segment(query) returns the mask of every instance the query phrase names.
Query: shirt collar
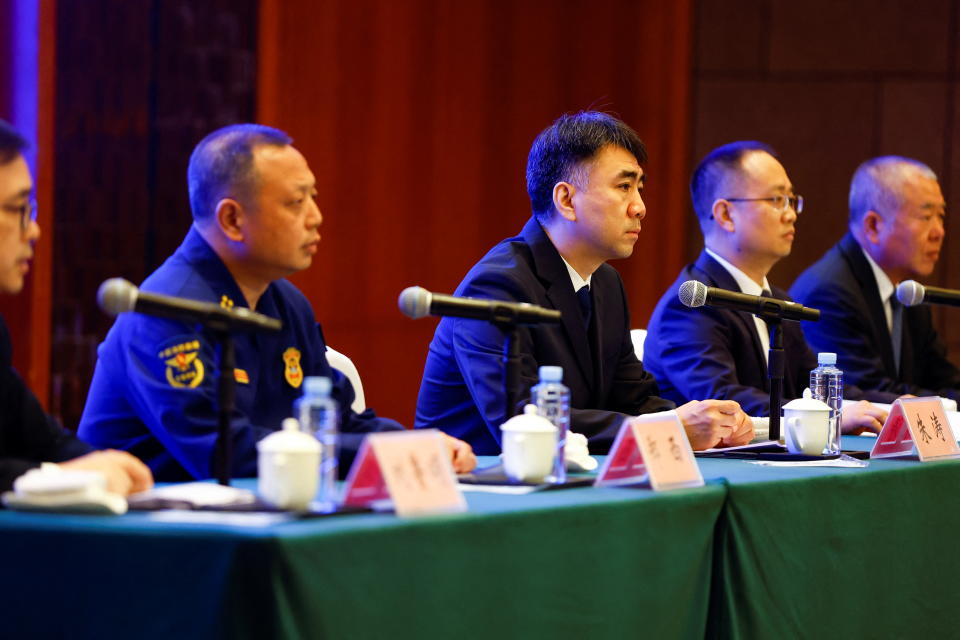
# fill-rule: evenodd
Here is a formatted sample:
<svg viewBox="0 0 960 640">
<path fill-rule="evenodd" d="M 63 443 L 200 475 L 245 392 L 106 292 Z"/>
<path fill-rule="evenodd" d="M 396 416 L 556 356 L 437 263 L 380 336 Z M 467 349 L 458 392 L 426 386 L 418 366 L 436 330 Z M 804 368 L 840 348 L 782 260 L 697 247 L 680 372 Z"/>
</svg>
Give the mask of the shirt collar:
<svg viewBox="0 0 960 640">
<path fill-rule="evenodd" d="M 742 271 L 708 248 L 704 250 L 725 269 L 734 279 L 742 292 L 751 295 L 762 295 L 764 291 L 771 291 L 769 283 L 765 276 L 763 280 L 763 286 L 759 285 Z"/>
<path fill-rule="evenodd" d="M 574 291 L 579 291 L 584 286 L 589 286 L 592 276 L 592 274 L 585 279 L 581 277 L 579 273 L 560 255 L 563 262 L 567 269 L 570 276 Z"/>
<path fill-rule="evenodd" d="M 894 292 L 895 288 L 893 283 L 887 275 L 872 258 L 868 252 L 861 247 L 861 250 L 872 270 L 877 284 L 881 300 L 886 304 Z"/>
</svg>

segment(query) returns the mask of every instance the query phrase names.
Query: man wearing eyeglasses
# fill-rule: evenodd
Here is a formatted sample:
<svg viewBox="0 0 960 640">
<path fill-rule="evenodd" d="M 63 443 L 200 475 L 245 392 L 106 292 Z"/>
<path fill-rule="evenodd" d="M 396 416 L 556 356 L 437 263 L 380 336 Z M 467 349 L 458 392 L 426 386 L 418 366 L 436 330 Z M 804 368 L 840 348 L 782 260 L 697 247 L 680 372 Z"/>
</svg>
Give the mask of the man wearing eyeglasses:
<svg viewBox="0 0 960 640">
<path fill-rule="evenodd" d="M 146 489 L 152 485 L 152 477 L 148 468 L 128 453 L 116 451 L 91 451 L 90 447 L 65 430 L 50 416 L 44 412 L 37 399 L 12 367 L 12 349 L 8 329 L 0 316 L 0 492 L 9 490 L 17 477 L 44 464 L 55 464 L 68 470 L 89 470 L 102 472 L 106 476 L 109 491 L 124 494 Z M 36 222 L 36 206 L 31 197 L 33 185 L 28 166 L 22 154 L 27 145 L 25 140 L 7 123 L 0 119 L 0 293 L 10 295 L 19 293 L 23 287 L 33 253 L 33 246 L 40 236 L 40 229 Z"/>
<path fill-rule="evenodd" d="M 886 155 L 863 162 L 853 176 L 849 197 L 849 232 L 816 263 L 803 273 L 791 289 L 791 295 L 805 304 L 821 309 L 821 321 L 803 324 L 807 340 L 818 349 L 834 351 L 847 378 L 864 389 L 876 389 L 898 394 L 939 395 L 960 400 L 960 370 L 945 357 L 945 348 L 933 326 L 929 306 L 902 307 L 895 295 L 896 284 L 906 279 L 926 279 L 933 273 L 944 239 L 945 201 L 933 170 L 914 159 Z"/>
<path fill-rule="evenodd" d="M 770 385 L 767 368 L 769 330 L 764 320 L 746 312 L 712 307 L 686 308 L 676 295 L 682 282 L 695 279 L 711 287 L 787 299 L 785 292 L 769 284 L 767 275 L 774 265 L 791 252 L 798 215 L 803 209 L 803 198 L 795 194 L 791 182 L 774 149 L 760 142 L 744 141 L 724 145 L 710 152 L 695 169 L 691 182 L 691 196 L 706 245 L 695 263 L 687 266 L 660 300 L 652 316 L 645 345 L 644 365 L 655 375 L 664 396 L 680 403 L 703 396 L 736 400 L 750 416 L 768 416 Z M 809 371 L 818 365 L 797 322 L 782 321 L 783 338 L 786 361 L 783 384 L 785 400 L 799 397 L 808 383 Z M 842 426 L 845 432 L 879 431 L 886 416 L 882 410 L 864 401 L 844 409 Z M 865 394 L 851 386 L 844 391 L 847 398 L 860 400 Z"/>
</svg>

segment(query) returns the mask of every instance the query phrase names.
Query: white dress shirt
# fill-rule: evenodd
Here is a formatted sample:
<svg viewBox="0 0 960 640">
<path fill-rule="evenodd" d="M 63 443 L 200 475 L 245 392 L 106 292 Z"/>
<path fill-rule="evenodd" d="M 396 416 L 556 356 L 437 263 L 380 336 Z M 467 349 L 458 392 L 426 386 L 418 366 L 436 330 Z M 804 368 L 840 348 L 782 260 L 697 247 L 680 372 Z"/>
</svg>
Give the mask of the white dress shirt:
<svg viewBox="0 0 960 640">
<path fill-rule="evenodd" d="M 895 286 L 885 272 L 876 263 L 869 254 L 861 248 L 873 272 L 877 284 L 880 297 L 883 304 L 887 327 L 892 336 L 893 318 L 893 312 L 891 304 L 891 298 L 895 292 Z"/>
<path fill-rule="evenodd" d="M 711 250 L 707 247 L 705 251 L 714 259 L 734 278 L 742 293 L 759 296 L 765 291 L 772 291 L 766 277 L 764 277 L 762 286 L 758 284 L 752 279 L 739 269 Z M 768 362 L 769 352 L 769 329 L 765 321 L 755 315 L 753 317 L 755 326 L 762 348 L 764 359 Z"/>
</svg>

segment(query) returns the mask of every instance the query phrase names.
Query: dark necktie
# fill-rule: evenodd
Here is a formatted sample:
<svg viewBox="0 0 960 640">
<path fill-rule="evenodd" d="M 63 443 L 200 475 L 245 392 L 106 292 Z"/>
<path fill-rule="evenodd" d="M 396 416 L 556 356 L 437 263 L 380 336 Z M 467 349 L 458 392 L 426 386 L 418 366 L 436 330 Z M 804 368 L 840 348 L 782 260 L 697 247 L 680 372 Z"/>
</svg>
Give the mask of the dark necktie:
<svg viewBox="0 0 960 640">
<path fill-rule="evenodd" d="M 592 316 L 593 304 L 589 283 L 576 291 L 580 307 L 582 317 L 584 322 L 584 326 L 588 328 L 590 324 L 590 320 Z"/>
<path fill-rule="evenodd" d="M 902 343 L 902 320 L 903 308 L 894 292 L 889 299 L 892 311 L 892 320 L 891 337 L 895 366 L 898 376 L 900 369 L 900 362 Z"/>
</svg>

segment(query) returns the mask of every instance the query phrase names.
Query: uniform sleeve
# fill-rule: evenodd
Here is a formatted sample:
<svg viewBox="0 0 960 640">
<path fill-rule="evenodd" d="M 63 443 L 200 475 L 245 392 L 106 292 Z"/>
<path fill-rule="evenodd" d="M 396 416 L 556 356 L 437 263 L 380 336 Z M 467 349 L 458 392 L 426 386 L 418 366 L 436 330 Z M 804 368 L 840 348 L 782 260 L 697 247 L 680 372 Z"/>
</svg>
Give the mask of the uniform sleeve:
<svg viewBox="0 0 960 640">
<path fill-rule="evenodd" d="M 117 348 L 101 351 L 99 366 L 113 366 L 125 373 L 128 399 L 136 413 L 153 435 L 172 456 L 195 478 L 208 478 L 213 476 L 212 462 L 218 431 L 219 407 L 217 381 L 217 347 L 206 334 L 193 331 L 186 325 L 145 317 L 137 317 Z M 235 478 L 256 476 L 256 442 L 274 430 L 253 424 L 245 414 L 235 410 L 231 417 L 232 473 Z"/>
</svg>

